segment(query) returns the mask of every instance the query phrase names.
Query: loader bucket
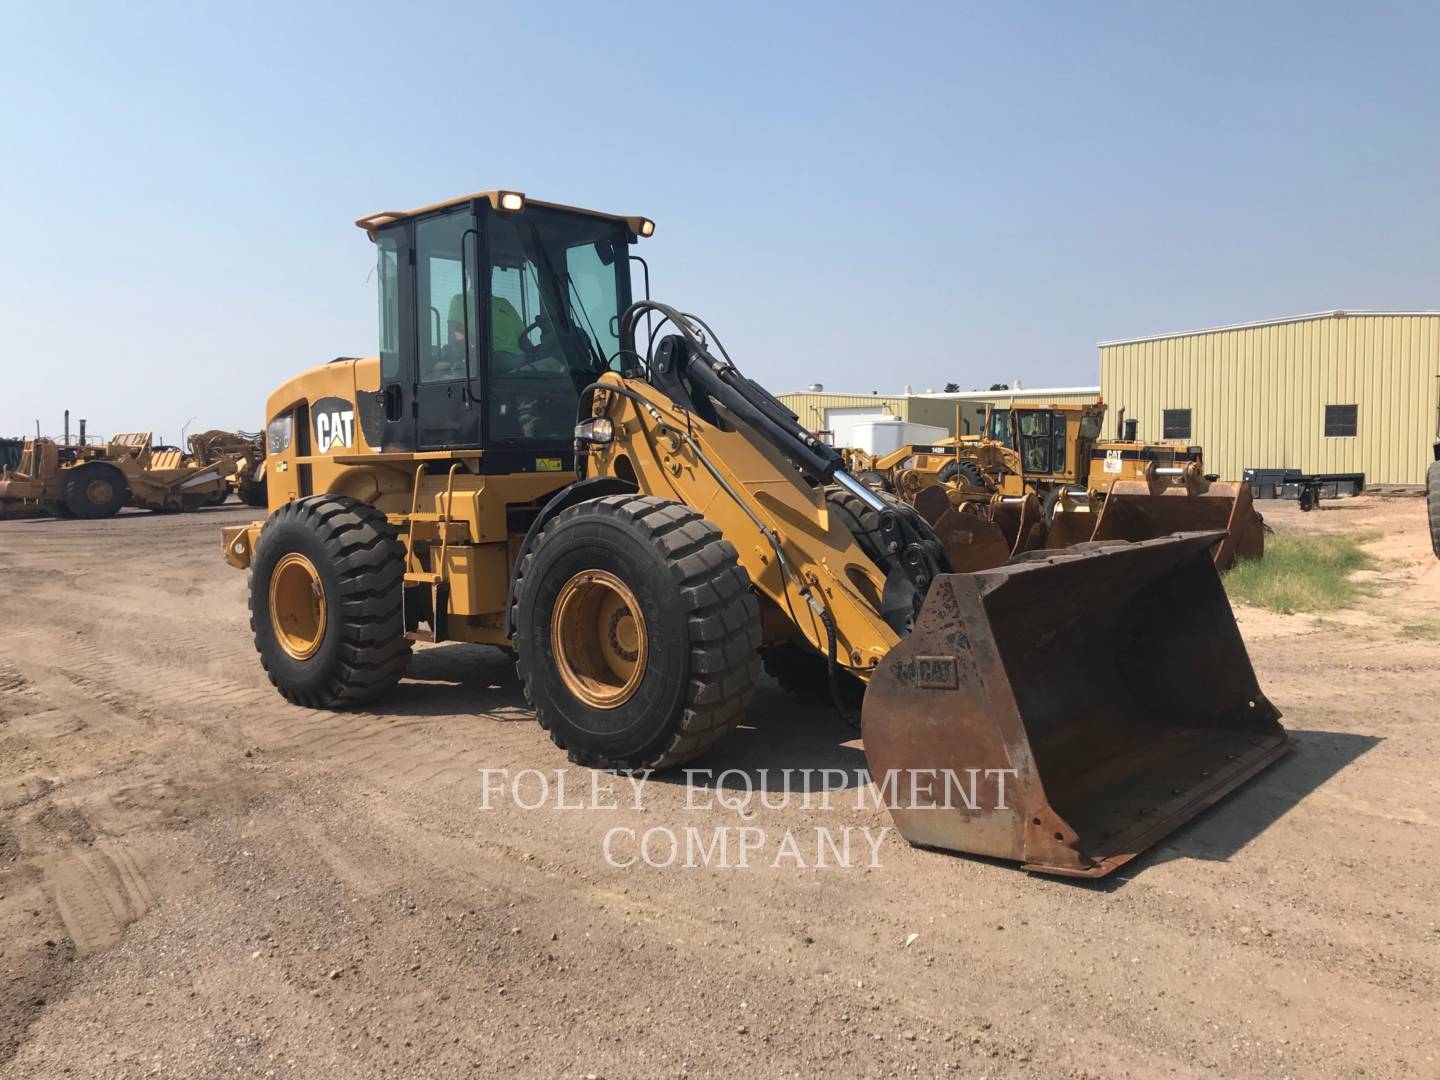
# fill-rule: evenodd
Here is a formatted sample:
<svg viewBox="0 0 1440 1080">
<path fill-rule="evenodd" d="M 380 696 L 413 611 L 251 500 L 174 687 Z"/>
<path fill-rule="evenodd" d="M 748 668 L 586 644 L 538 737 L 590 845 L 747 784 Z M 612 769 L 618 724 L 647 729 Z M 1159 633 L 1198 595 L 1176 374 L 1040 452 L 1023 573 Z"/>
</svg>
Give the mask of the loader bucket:
<svg viewBox="0 0 1440 1080">
<path fill-rule="evenodd" d="M 953 506 L 944 486 L 935 485 L 918 491 L 913 506 L 934 530 L 955 572 L 967 573 L 999 566 L 1011 556 L 1012 546 L 999 527 L 982 515 L 979 504 L 970 510 Z"/>
<path fill-rule="evenodd" d="M 1091 540 L 1100 515 L 1088 508 L 1065 511 L 1057 511 L 1053 516 L 1045 544 L 1046 549 L 1057 549 L 1066 548 Z"/>
<path fill-rule="evenodd" d="M 1262 558 L 1264 545 L 1262 520 L 1254 510 L 1249 483 L 1211 483 L 1202 490 L 1193 491 L 1183 485 L 1155 488 L 1144 481 L 1115 481 L 1106 495 L 1091 538 L 1095 540 L 1144 540 L 1185 531 L 1224 530 L 1227 536 L 1215 549 L 1215 562 L 1222 571 L 1230 568 L 1238 558 Z"/>
<path fill-rule="evenodd" d="M 1033 492 L 1028 492 L 1023 496 L 999 500 L 992 508 L 992 518 L 1010 544 L 1013 556 L 1045 546 L 1047 532 L 1040 504 Z"/>
<path fill-rule="evenodd" d="M 949 507 L 932 525 L 956 573 L 968 573 L 1000 566 L 1010 558 L 1011 546 L 998 526 L 977 514 Z"/>
<path fill-rule="evenodd" d="M 1128 544 L 1097 544 L 1032 555 L 993 570 L 936 577 L 911 632 L 874 670 L 862 707 L 862 734 L 870 771 L 901 835 L 914 845 L 1020 861 L 1027 870 L 1082 877 L 1106 876 L 1291 749 L 1277 711 L 1261 692 L 1210 553 L 1224 535 L 1210 531 Z"/>
</svg>

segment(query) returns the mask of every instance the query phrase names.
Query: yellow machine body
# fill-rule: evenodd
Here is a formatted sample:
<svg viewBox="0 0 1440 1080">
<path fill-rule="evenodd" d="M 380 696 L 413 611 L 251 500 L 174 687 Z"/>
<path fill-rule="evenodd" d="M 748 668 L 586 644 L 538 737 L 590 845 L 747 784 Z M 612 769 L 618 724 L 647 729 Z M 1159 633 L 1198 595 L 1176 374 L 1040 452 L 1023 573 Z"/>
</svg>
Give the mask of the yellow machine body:
<svg viewBox="0 0 1440 1080">
<path fill-rule="evenodd" d="M 1034 550 L 1040 511 L 1033 491 L 975 493 L 956 502 L 944 484 L 918 483 L 916 498 L 937 503 L 938 531 L 906 503 L 870 492 L 777 401 L 715 354 L 698 319 L 647 301 L 624 310 L 615 354 L 579 393 L 573 456 L 511 455 L 484 445 L 387 450 L 379 410 L 389 405 L 383 357 L 336 361 L 296 376 L 269 397 L 265 442 L 270 518 L 223 531 L 224 558 L 251 573 L 257 645 L 279 690 L 298 704 L 328 707 L 368 700 L 398 682 L 411 642 L 470 641 L 512 648 L 537 717 L 575 761 L 624 767 L 670 766 L 704 751 L 744 714 L 762 651 L 783 686 L 803 670 L 820 673 L 841 712 L 847 692 L 862 700 L 864 750 L 901 833 L 914 844 L 1018 859 L 1031 869 L 1096 877 L 1110 871 L 1284 752 L 1289 743 L 1259 688 L 1210 555 L 1223 536 L 1215 532 L 1054 552 Z M 486 192 L 463 201 L 360 219 L 372 236 L 462 209 L 484 230 L 532 205 L 514 193 Z M 670 708 L 676 733 L 642 753 L 607 749 Z M 937 807 L 915 790 L 914 776 L 938 771 L 976 797 Z M 976 522 L 995 530 L 1008 512 L 1012 535 L 965 541 L 1005 566 L 947 557 Z M 625 559 L 658 568 L 639 576 L 600 556 L 638 522 L 650 530 Z M 661 315 L 681 331 L 644 350 L 632 339 L 643 315 Z M 1206 672 L 1204 692 L 1173 676 L 1180 665 Z M 539 223 L 590 212 L 540 204 Z M 593 215 L 648 236 L 646 219 Z M 1003 465 L 1006 454 L 981 444 L 976 451 Z M 672 614 L 688 645 L 665 634 Z M 347 631 L 352 611 L 371 613 Z"/>
</svg>

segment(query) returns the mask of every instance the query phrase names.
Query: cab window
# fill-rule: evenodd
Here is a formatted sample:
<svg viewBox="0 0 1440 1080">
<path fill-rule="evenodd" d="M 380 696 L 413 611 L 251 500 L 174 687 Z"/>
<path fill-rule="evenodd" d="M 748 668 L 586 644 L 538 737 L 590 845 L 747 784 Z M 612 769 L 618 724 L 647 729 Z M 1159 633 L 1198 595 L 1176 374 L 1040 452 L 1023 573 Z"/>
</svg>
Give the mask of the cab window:
<svg viewBox="0 0 1440 1080">
<path fill-rule="evenodd" d="M 991 411 L 988 436 L 991 441 L 998 442 L 1013 449 L 1013 443 L 1010 428 L 1010 409 L 997 409 Z"/>
<path fill-rule="evenodd" d="M 580 391 L 608 367 L 618 349 L 618 316 L 628 303 L 628 263 L 623 262 L 626 237 L 623 224 L 532 208 L 519 215 L 493 215 L 488 229 L 491 272 L 491 349 L 488 402 L 489 438 L 501 444 L 537 441 L 552 444 L 569 441 L 573 437 Z"/>
<path fill-rule="evenodd" d="M 1026 473 L 1050 473 L 1052 469 L 1052 417 L 1049 411 L 1026 410 L 1018 414 L 1018 421 L 1022 467 Z"/>
<path fill-rule="evenodd" d="M 478 360 L 469 343 L 478 340 L 479 323 L 478 288 L 474 272 L 475 238 L 469 209 L 419 221 L 416 227 L 416 265 L 419 326 L 418 372 L 421 383 L 465 380 L 468 369 L 472 375 L 477 374 Z"/>
<path fill-rule="evenodd" d="M 399 304 L 399 259 L 398 242 L 394 236 L 381 235 L 377 240 L 378 258 L 377 268 L 379 303 L 380 352 L 382 376 L 387 382 L 399 378 L 400 353 Z"/>
</svg>

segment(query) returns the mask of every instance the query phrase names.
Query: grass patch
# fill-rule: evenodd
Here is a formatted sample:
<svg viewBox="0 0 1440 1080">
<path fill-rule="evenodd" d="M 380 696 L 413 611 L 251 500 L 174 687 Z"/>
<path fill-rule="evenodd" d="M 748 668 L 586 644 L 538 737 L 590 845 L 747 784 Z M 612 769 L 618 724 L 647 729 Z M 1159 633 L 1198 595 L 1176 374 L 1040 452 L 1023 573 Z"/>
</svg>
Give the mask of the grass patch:
<svg viewBox="0 0 1440 1080">
<path fill-rule="evenodd" d="M 1400 628 L 1400 636 L 1405 638 L 1431 641 L 1440 639 L 1440 623 L 1434 622 L 1424 622 L 1415 624 L 1405 625 Z"/>
<path fill-rule="evenodd" d="M 1238 563 L 1224 578 L 1228 592 L 1234 600 L 1285 614 L 1330 611 L 1352 606 L 1367 590 L 1365 584 L 1351 580 L 1352 572 L 1374 568 L 1375 560 L 1361 549 L 1361 545 L 1378 537 L 1376 533 L 1350 533 L 1318 536 L 1272 536 L 1267 538 L 1263 560 Z"/>
</svg>

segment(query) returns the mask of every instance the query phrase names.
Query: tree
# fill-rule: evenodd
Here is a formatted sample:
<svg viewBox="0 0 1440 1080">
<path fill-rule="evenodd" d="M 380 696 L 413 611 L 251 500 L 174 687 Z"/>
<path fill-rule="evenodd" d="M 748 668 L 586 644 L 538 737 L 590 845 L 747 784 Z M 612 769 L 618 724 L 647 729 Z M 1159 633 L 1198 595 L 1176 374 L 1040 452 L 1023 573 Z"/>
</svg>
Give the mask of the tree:
<svg viewBox="0 0 1440 1080">
<path fill-rule="evenodd" d="M 960 391 L 960 384 L 953 382 L 947 382 L 944 388 L 944 392 L 949 393 L 955 393 Z"/>
<path fill-rule="evenodd" d="M 1000 391 L 1009 390 L 1010 388 L 1009 383 L 994 383 L 989 388 L 990 391 Z"/>
</svg>

